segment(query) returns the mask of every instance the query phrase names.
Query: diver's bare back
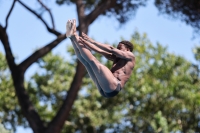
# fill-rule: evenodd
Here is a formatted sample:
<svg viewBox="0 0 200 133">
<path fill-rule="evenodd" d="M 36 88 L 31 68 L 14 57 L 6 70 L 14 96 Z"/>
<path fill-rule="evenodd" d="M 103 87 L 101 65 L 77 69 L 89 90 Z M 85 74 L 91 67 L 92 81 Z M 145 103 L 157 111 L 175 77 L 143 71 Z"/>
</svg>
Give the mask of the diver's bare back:
<svg viewBox="0 0 200 133">
<path fill-rule="evenodd" d="M 114 77 L 115 77 L 119 80 L 121 84 L 121 87 L 122 89 L 132 73 L 133 69 L 135 65 L 135 58 L 133 54 L 132 53 L 132 57 L 131 60 L 128 60 L 115 57 L 117 58 L 115 58 L 112 66 L 111 71 L 113 73 Z"/>
</svg>

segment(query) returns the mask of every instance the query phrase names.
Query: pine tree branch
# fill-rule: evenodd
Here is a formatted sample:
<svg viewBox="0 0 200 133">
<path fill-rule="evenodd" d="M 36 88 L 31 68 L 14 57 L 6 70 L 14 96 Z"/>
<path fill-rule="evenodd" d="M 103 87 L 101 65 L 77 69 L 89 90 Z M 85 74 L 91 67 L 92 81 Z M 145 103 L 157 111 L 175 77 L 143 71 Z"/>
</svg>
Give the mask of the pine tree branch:
<svg viewBox="0 0 200 133">
<path fill-rule="evenodd" d="M 90 12 L 92 13 L 90 13 L 86 16 L 86 20 L 88 24 L 94 23 L 92 22 L 100 15 L 104 13 L 102 12 L 106 12 L 105 11 L 113 6 L 114 6 L 114 5 L 116 2 L 116 0 L 105 0 L 105 2 L 102 2 L 97 5 L 93 11 Z"/>
<path fill-rule="evenodd" d="M 8 24 L 8 20 L 10 15 L 13 10 L 16 0 L 14 0 L 8 14 L 6 18 L 6 22 L 5 29 L 7 29 Z"/>
<path fill-rule="evenodd" d="M 8 38 L 6 31 L 7 30 L 0 25 L 0 39 L 3 45 L 5 51 L 6 57 L 7 62 L 10 68 L 10 69 L 14 69 L 16 66 L 15 61 L 13 60 L 15 60 L 10 46 Z"/>
<path fill-rule="evenodd" d="M 52 24 L 53 29 L 55 29 L 55 26 L 53 16 L 49 8 L 43 3 L 41 2 L 43 1 L 39 0 L 38 1 L 41 5 L 43 7 L 47 10 L 50 16 Z"/>
<path fill-rule="evenodd" d="M 29 11 L 39 18 L 44 24 L 49 32 L 56 35 L 57 36 L 61 35 L 62 34 L 54 29 L 50 28 L 44 19 L 33 10 L 26 5 L 22 2 L 19 0 L 17 0 L 19 3 Z"/>
</svg>

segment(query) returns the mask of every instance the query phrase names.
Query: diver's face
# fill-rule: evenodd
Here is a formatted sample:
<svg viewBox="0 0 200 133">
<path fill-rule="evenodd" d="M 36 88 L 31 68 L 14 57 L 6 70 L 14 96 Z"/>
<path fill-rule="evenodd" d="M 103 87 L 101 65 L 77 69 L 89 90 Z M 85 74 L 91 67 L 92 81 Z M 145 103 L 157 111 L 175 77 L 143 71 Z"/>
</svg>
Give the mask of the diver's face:
<svg viewBox="0 0 200 133">
<path fill-rule="evenodd" d="M 127 47 L 123 44 L 121 43 L 119 43 L 117 47 L 117 49 L 124 51 L 128 51 Z"/>
</svg>

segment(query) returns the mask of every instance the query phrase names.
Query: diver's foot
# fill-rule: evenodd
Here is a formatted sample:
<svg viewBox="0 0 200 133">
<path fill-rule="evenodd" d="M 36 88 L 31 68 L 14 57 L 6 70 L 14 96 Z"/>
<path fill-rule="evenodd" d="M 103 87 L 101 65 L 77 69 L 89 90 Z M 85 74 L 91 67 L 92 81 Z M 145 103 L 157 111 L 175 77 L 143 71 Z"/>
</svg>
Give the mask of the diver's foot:
<svg viewBox="0 0 200 133">
<path fill-rule="evenodd" d="M 73 25 L 73 21 L 72 20 L 68 20 L 67 22 L 66 29 L 66 37 L 69 38 L 73 35 L 73 28 L 72 30 Z"/>
</svg>

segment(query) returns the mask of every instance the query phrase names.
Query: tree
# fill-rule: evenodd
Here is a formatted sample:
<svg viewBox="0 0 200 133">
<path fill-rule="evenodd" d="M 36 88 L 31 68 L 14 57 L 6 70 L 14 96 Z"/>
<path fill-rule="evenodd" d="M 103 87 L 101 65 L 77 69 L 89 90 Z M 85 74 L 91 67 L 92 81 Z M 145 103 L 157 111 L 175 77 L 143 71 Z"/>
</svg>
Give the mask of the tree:
<svg viewBox="0 0 200 133">
<path fill-rule="evenodd" d="M 196 69 L 192 64 L 182 57 L 171 54 L 167 52 L 167 48 L 162 46 L 161 44 L 153 45 L 145 35 L 141 36 L 137 31 L 132 36 L 131 41 L 135 47 L 134 53 L 137 58 L 136 62 L 136 66 L 131 77 L 127 83 L 123 91 L 121 92 L 115 97 L 111 99 L 106 99 L 101 96 L 95 86 L 87 74 L 83 80 L 83 92 L 80 92 L 74 104 L 68 120 L 65 124 L 62 133 L 79 131 L 85 133 L 90 132 L 94 132 L 104 133 L 107 129 L 110 132 L 157 132 L 164 132 L 164 133 L 180 131 L 185 132 L 199 132 L 200 128 L 198 124 L 200 120 L 198 116 L 200 111 L 200 96 L 199 91 L 200 79 L 198 76 L 199 69 Z M 43 120 L 48 121 L 54 115 L 52 115 L 59 105 L 62 98 L 60 90 L 66 86 L 62 80 L 65 79 L 67 74 L 64 66 L 73 66 L 75 59 L 70 63 L 65 61 L 57 55 L 47 54 L 39 63 L 43 69 L 44 73 L 39 72 L 34 75 L 30 84 L 29 90 L 39 90 L 34 92 L 32 99 L 44 99 L 44 104 L 37 107 L 40 111 Z M 111 62 L 107 61 L 97 54 L 98 60 L 105 63 L 108 67 L 111 67 Z M 49 103 L 53 109 L 49 111 L 45 111 Z M 69 48 L 69 50 L 74 56 L 73 48 Z M 61 64 L 58 69 L 56 64 Z M 54 90 L 57 85 L 58 90 Z"/>
<path fill-rule="evenodd" d="M 199 33 L 200 25 L 200 15 L 199 7 L 200 9 L 200 4 L 198 0 L 164 0 L 155 0 L 155 4 L 161 14 L 166 14 L 175 19 L 179 19 L 189 25 L 193 27 L 195 32 L 198 33 Z"/>
<path fill-rule="evenodd" d="M 20 0 L 13 0 L 12 5 L 5 19 L 5 26 L 0 25 L 0 39 L 4 47 L 6 60 L 10 71 L 16 96 L 19 102 L 20 108 L 19 110 L 23 113 L 24 117 L 27 119 L 28 123 L 34 132 L 35 133 L 48 133 L 52 132 L 55 133 L 59 133 L 63 127 L 64 123 L 69 117 L 69 113 L 76 98 L 79 90 L 81 88 L 82 80 L 85 74 L 85 70 L 82 64 L 78 60 L 76 68 L 76 72 L 69 86 L 69 91 L 68 89 L 67 94 L 59 108 L 58 112 L 54 116 L 47 124 L 43 122 L 35 106 L 31 100 L 30 95 L 27 90 L 25 83 L 24 74 L 29 67 L 40 59 L 48 53 L 66 38 L 64 33 L 60 33 L 60 32 L 56 30 L 53 17 L 50 9 L 40 0 L 37 1 L 41 6 L 44 10 L 48 12 L 50 16 L 52 26 L 49 25 L 43 17 L 30 7 Z M 36 16 L 44 25 L 50 34 L 56 35 L 56 39 L 50 43 L 34 52 L 22 62 L 18 64 L 16 64 L 11 47 L 10 46 L 9 36 L 7 32 L 8 25 L 8 21 L 11 14 L 16 3 L 20 4 L 23 7 L 29 12 Z M 89 25 L 96 20 L 97 17 L 104 14 L 110 15 L 115 14 L 120 23 L 124 23 L 130 18 L 130 14 L 134 14 L 139 6 L 143 6 L 147 0 L 137 1 L 122 0 L 124 1 L 111 0 L 107 1 L 108 0 L 89 1 L 91 0 L 84 1 L 80 0 L 72 1 L 66 0 L 56 2 L 60 4 L 64 3 L 71 4 L 75 4 L 77 9 L 78 22 L 79 24 L 78 29 L 79 33 L 83 32 L 87 33 Z"/>
<path fill-rule="evenodd" d="M 198 124 L 200 121 L 199 117 L 200 107 L 200 95 L 199 93 L 200 79 L 198 75 L 199 69 L 197 69 L 189 62 L 184 58 L 167 52 L 167 48 L 162 46 L 161 44 L 153 45 L 146 36 L 145 34 L 141 36 L 138 32 L 135 32 L 130 40 L 134 44 L 135 48 L 134 53 L 137 58 L 135 67 L 132 75 L 125 87 L 117 96 L 111 99 L 107 99 L 102 97 L 89 77 L 87 72 L 83 80 L 82 91 L 80 91 L 71 111 L 68 120 L 66 120 L 62 130 L 63 133 L 79 131 L 85 133 L 90 132 L 94 132 L 104 133 L 105 131 L 114 132 L 148 132 L 152 133 L 157 132 L 162 132 L 166 133 L 179 131 L 184 132 L 199 132 L 200 128 Z M 45 125 L 49 123 L 61 105 L 63 100 L 65 99 L 65 92 L 70 89 L 65 87 L 71 83 L 73 76 L 66 76 L 69 75 L 74 75 L 75 71 L 73 68 L 76 61 L 76 57 L 73 52 L 73 48 L 69 46 L 68 51 L 71 55 L 73 60 L 67 61 L 63 58 L 57 55 L 50 53 L 48 54 L 37 62 L 41 69 L 33 75 L 30 81 L 25 84 L 31 100 L 36 107 L 41 118 Z M 111 62 L 106 60 L 97 54 L 96 57 L 102 62 L 109 67 L 111 67 Z M 18 116 L 19 120 L 23 119 L 23 116 Z M 9 104 L 14 100 L 8 100 L 7 103 Z M 26 124 L 25 120 L 22 124 Z"/>
</svg>

